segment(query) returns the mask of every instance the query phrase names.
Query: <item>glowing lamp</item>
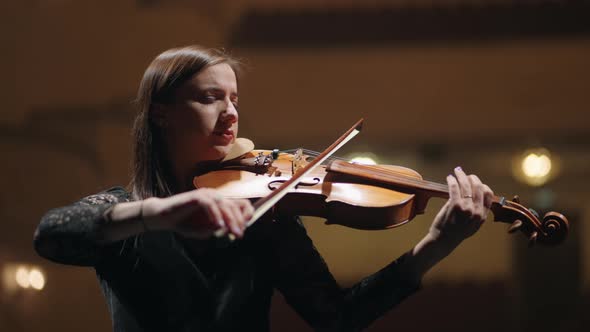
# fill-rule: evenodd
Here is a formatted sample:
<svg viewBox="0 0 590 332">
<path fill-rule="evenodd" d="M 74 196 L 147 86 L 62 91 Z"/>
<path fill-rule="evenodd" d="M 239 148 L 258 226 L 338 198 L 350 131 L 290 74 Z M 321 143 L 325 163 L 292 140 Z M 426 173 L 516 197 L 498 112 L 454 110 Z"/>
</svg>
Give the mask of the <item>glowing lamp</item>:
<svg viewBox="0 0 590 332">
<path fill-rule="evenodd" d="M 515 159 L 513 163 L 513 173 L 517 179 L 531 186 L 540 186 L 544 184 L 555 175 L 555 162 L 548 150 L 543 148 L 536 148 L 527 150 L 517 157 Z"/>
</svg>

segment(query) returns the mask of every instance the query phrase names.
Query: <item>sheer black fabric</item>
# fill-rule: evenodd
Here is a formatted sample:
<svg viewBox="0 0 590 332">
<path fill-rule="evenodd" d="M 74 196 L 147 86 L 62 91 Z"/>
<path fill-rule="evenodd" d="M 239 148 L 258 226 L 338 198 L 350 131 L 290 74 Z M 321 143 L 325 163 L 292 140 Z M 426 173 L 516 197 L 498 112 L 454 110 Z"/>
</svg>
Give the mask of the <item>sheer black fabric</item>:
<svg viewBox="0 0 590 332">
<path fill-rule="evenodd" d="M 278 217 L 274 220 L 261 220 L 248 229 L 244 238 L 234 242 L 219 240 L 199 241 L 187 239 L 171 232 L 149 232 L 104 246 L 93 245 L 97 230 L 104 221 L 103 213 L 116 203 L 130 201 L 130 194 L 122 188 L 113 188 L 105 192 L 85 198 L 69 206 L 49 211 L 40 223 L 35 245 L 40 255 L 59 263 L 94 266 L 112 318 L 114 331 L 269 331 L 269 307 L 274 289 L 278 289 L 290 304 L 312 328 L 318 331 L 354 331 L 361 330 L 419 288 L 419 284 L 406 276 L 404 269 L 404 255 L 380 271 L 366 278 L 351 288 L 343 289 L 338 285 L 297 217 Z"/>
</svg>

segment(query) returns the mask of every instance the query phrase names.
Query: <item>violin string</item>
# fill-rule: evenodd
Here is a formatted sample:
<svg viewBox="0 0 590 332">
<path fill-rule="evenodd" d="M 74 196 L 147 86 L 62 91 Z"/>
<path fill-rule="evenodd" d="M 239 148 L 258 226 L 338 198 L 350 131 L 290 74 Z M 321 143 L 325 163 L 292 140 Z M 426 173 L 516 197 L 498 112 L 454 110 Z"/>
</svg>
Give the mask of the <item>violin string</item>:
<svg viewBox="0 0 590 332">
<path fill-rule="evenodd" d="M 432 189 L 437 191 L 448 192 L 448 186 L 434 182 L 429 181 L 416 178 L 398 173 L 394 171 L 376 167 L 370 167 L 382 174 L 386 176 L 390 176 L 396 179 L 396 180 L 400 180 L 417 187 L 421 187 L 425 189 Z"/>
<path fill-rule="evenodd" d="M 407 183 L 422 187 L 431 188 L 436 190 L 440 190 L 447 191 L 447 186 L 438 183 L 420 179 L 405 175 L 395 171 L 380 167 L 376 166 L 368 165 L 362 165 L 381 175 L 391 177 L 396 180 L 400 180 Z"/>
<path fill-rule="evenodd" d="M 307 149 L 301 149 L 304 154 L 312 157 L 316 157 L 320 155 L 320 152 L 315 151 Z M 331 156 L 323 163 L 326 163 L 330 161 L 336 160 L 349 161 L 345 158 L 335 156 Z M 292 154 L 296 152 L 296 151 L 300 149 L 290 149 L 286 150 L 279 151 L 282 152 Z"/>
<path fill-rule="evenodd" d="M 437 191 L 448 192 L 448 187 L 442 184 L 434 182 L 419 179 L 391 170 L 382 167 L 370 165 L 357 165 L 363 168 L 370 171 L 374 174 L 394 181 L 399 184 L 406 185 L 419 188 L 436 190 Z"/>
<path fill-rule="evenodd" d="M 356 164 L 374 173 L 398 182 L 401 184 L 405 184 L 409 186 L 427 189 L 432 189 L 437 191 L 448 192 L 448 186 L 439 183 L 415 178 L 407 175 L 401 174 L 398 172 L 381 167 L 372 165 Z M 320 154 L 319 152 L 307 149 L 301 149 L 303 153 L 309 156 L 316 157 Z M 339 160 L 349 162 L 349 160 L 345 158 L 335 156 L 331 156 L 325 161 L 327 162 L 335 160 Z M 280 152 L 291 153 L 295 153 L 298 149 L 287 149 Z"/>
</svg>

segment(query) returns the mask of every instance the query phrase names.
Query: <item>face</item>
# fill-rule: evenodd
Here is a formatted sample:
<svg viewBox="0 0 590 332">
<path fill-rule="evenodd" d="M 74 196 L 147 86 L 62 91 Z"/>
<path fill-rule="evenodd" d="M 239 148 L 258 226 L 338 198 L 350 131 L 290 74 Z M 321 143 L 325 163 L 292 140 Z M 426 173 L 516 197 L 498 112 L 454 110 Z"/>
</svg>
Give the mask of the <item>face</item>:
<svg viewBox="0 0 590 332">
<path fill-rule="evenodd" d="M 236 75 L 231 67 L 225 63 L 220 63 L 206 68 L 181 85 L 176 92 L 173 105 L 168 105 L 163 113 L 167 124 L 165 134 L 169 151 L 173 160 L 195 165 L 197 162 L 222 159 L 226 156 L 237 135 L 238 127 L 238 95 Z"/>
</svg>

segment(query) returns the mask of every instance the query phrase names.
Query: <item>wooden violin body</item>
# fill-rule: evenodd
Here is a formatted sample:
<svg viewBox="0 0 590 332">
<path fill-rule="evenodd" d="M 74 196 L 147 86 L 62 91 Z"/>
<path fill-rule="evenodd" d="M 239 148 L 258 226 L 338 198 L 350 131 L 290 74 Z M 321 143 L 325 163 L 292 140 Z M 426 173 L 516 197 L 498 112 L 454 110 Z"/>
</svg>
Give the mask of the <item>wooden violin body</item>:
<svg viewBox="0 0 590 332">
<path fill-rule="evenodd" d="M 329 224 L 335 223 L 358 229 L 370 230 L 391 228 L 409 222 L 416 213 L 415 204 L 415 195 L 391 190 L 382 187 L 364 184 L 360 180 L 356 183 L 344 181 L 349 177 L 343 174 L 326 172 L 326 166 L 322 165 L 315 169 L 310 176 L 305 177 L 275 206 L 275 211 L 294 215 L 315 216 L 325 218 Z M 265 197 L 293 175 L 293 155 L 282 153 L 267 167 L 258 172 L 253 169 L 251 163 L 247 162 L 245 168 L 235 165 L 193 178 L 195 187 L 217 188 L 224 197 L 249 199 Z M 416 171 L 400 166 L 383 166 L 383 167 L 406 176 L 422 179 Z M 261 157 L 270 155 L 271 151 L 257 150 L 255 154 L 262 153 Z"/>
</svg>

